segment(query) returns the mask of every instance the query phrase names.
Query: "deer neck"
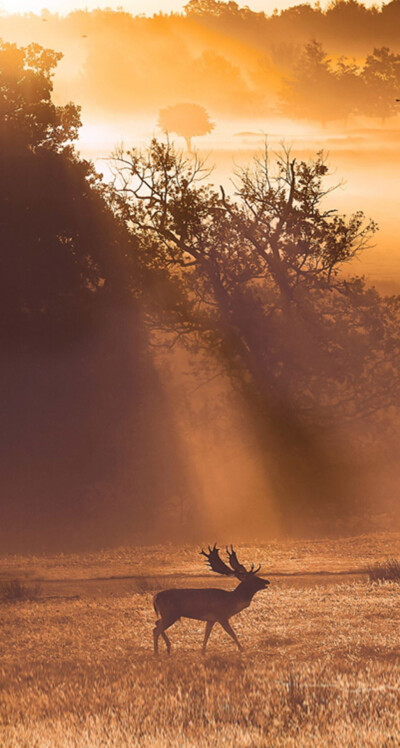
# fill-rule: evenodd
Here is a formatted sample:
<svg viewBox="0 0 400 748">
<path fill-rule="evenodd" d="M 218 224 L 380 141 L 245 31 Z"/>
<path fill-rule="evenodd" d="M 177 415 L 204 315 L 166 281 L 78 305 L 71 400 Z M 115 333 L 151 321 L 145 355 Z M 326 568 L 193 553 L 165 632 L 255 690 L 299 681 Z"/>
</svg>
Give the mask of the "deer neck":
<svg viewBox="0 0 400 748">
<path fill-rule="evenodd" d="M 256 590 L 250 588 L 248 583 L 246 580 L 242 580 L 233 592 L 238 599 L 249 604 L 254 596 L 256 592 Z"/>
</svg>

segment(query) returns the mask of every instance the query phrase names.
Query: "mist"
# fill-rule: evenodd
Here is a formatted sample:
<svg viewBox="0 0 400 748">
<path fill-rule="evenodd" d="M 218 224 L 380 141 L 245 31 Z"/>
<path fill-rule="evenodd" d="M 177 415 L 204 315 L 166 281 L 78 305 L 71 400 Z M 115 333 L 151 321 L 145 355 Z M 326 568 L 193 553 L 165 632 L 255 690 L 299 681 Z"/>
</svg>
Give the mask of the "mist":
<svg viewBox="0 0 400 748">
<path fill-rule="evenodd" d="M 135 288 L 135 311 L 113 304 L 97 328 L 56 349 L 4 354 L 3 390 L 8 394 L 4 418 L 4 473 L 1 541 L 9 550 L 89 547 L 170 540 L 191 541 L 228 534 L 234 540 L 302 535 L 342 534 L 399 525 L 400 515 L 396 498 L 400 483 L 397 454 L 400 421 L 395 403 L 381 420 L 332 423 L 323 435 L 308 433 L 315 469 L 304 473 L 297 503 L 287 500 L 290 468 L 282 453 L 274 460 L 285 480 L 280 487 L 271 463 L 273 435 L 258 428 L 254 413 L 222 360 L 179 339 L 172 347 L 163 332 L 148 329 L 147 306 Z M 400 293 L 400 251 L 397 238 L 397 186 L 400 161 L 400 120 L 394 100 L 396 85 L 400 97 L 400 76 L 378 96 L 377 77 L 387 69 L 373 50 L 389 48 L 388 77 L 399 68 L 398 8 L 396 1 L 377 9 L 350 2 L 333 4 L 325 11 L 305 5 L 270 16 L 237 7 L 229 12 L 219 2 L 213 12 L 202 12 L 194 3 L 190 12 L 143 18 L 120 11 L 77 11 L 63 17 L 43 11 L 42 15 L 0 17 L 0 37 L 21 46 L 36 43 L 64 53 L 55 71 L 53 100 L 58 107 L 71 101 L 80 106 L 82 125 L 76 145 L 81 158 L 91 160 L 105 183 L 110 180 L 109 154 L 122 142 L 125 148 L 146 148 L 152 137 L 164 138 L 158 117 L 161 109 L 190 101 L 205 109 L 215 127 L 208 133 L 193 136 L 193 147 L 212 169 L 209 183 L 233 196 L 236 172 L 268 148 L 273 155 L 285 144 L 299 163 L 324 150 L 329 166 L 328 184 L 338 188 L 326 196 L 326 208 L 348 215 L 360 209 L 380 226 L 369 247 L 355 256 L 343 270 L 344 277 L 362 276 L 385 297 Z M 170 141 L 184 153 L 186 146 L 182 133 L 170 132 Z M 320 46 L 310 63 L 307 48 L 315 39 Z M 306 449 L 302 430 L 292 454 Z M 319 365 L 314 346 L 308 358 Z"/>
</svg>

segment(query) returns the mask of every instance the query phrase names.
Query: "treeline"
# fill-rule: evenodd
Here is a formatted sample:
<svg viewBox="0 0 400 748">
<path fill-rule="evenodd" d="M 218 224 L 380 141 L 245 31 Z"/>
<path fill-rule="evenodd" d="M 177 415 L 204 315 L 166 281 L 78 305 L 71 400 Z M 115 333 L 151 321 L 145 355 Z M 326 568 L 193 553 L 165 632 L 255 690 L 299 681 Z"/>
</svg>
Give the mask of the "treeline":
<svg viewBox="0 0 400 748">
<path fill-rule="evenodd" d="M 154 123 L 160 108 L 187 101 L 206 107 L 214 118 L 220 115 L 260 116 L 283 115 L 321 120 L 314 101 L 316 88 L 323 86 L 321 107 L 324 121 L 354 114 L 382 118 L 393 114 L 393 91 L 399 87 L 400 21 L 400 0 L 395 0 L 381 7 L 366 8 L 363 4 L 352 0 L 333 3 L 324 11 L 320 6 L 300 5 L 269 16 L 240 7 L 237 3 L 218 0 L 190 0 L 183 14 L 159 14 L 151 18 L 135 17 L 123 11 L 100 10 L 74 12 L 64 18 L 45 11 L 40 15 L 0 17 L 0 34 L 7 40 L 25 44 L 33 40 L 61 51 L 65 55 L 55 79 L 57 96 L 77 99 L 88 113 L 100 113 L 105 117 L 143 112 L 154 113 Z"/>
<path fill-rule="evenodd" d="M 266 51 L 273 51 L 281 59 L 280 45 L 284 44 L 288 48 L 301 46 L 311 38 L 315 38 L 328 47 L 331 52 L 337 54 L 364 55 L 374 46 L 390 46 L 398 50 L 400 43 L 399 23 L 400 19 L 400 0 L 393 0 L 380 6 L 366 6 L 356 0 L 332 0 L 324 10 L 318 2 L 313 5 L 306 3 L 293 6 L 268 16 L 262 12 L 255 12 L 231 0 L 190 0 L 186 5 L 185 11 L 188 17 L 210 28 L 221 30 L 225 27 L 225 32 L 241 41 Z"/>
<path fill-rule="evenodd" d="M 359 65 L 345 57 L 333 62 L 328 56 L 320 43 L 313 41 L 306 45 L 302 54 L 282 92 L 280 110 L 290 118 L 317 120 L 323 123 L 336 120 L 345 120 L 352 115 L 380 118 L 381 121 L 400 112 L 398 100 L 400 88 L 400 54 L 394 54 L 387 47 L 375 48 L 372 54 L 368 55 L 364 63 Z"/>
</svg>

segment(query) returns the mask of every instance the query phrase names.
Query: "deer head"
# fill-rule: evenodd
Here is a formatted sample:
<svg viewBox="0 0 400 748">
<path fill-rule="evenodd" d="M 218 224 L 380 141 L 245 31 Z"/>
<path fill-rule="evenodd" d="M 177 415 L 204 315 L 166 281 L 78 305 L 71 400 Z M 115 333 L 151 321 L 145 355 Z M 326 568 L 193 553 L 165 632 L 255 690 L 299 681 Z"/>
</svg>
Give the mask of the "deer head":
<svg viewBox="0 0 400 748">
<path fill-rule="evenodd" d="M 227 576 L 234 576 L 247 586 L 255 591 L 263 589 L 269 585 L 269 581 L 257 576 L 261 568 L 260 564 L 256 569 L 253 563 L 249 570 L 242 564 L 238 560 L 236 553 L 232 545 L 226 548 L 229 566 L 222 560 L 219 554 L 219 550 L 215 543 L 212 548 L 208 545 L 208 552 L 202 549 L 200 554 L 205 556 L 210 569 L 215 572 Z"/>
</svg>

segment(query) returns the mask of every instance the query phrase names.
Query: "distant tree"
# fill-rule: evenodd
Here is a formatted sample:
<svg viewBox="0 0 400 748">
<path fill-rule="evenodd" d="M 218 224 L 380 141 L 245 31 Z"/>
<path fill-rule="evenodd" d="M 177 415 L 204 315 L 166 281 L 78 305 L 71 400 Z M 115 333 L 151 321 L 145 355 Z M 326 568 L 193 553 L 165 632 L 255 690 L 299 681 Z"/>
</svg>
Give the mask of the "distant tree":
<svg viewBox="0 0 400 748">
<path fill-rule="evenodd" d="M 361 111 L 368 116 L 378 117 L 383 120 L 388 117 L 397 113 L 398 107 L 395 100 L 400 88 L 400 54 L 396 54 L 390 51 L 389 47 L 384 47 L 374 49 L 372 54 L 367 57 L 361 74 L 363 85 L 364 83 L 363 97 Z"/>
<path fill-rule="evenodd" d="M 301 118 L 315 120 L 325 123 L 332 120 L 345 119 L 356 110 L 358 101 L 362 87 L 357 66 L 341 57 L 335 67 L 319 42 L 314 40 L 305 46 L 291 76 L 286 82 L 282 94 L 282 111 L 291 118 Z"/>
<path fill-rule="evenodd" d="M 376 226 L 363 220 L 361 212 L 347 218 L 324 206 L 327 169 L 321 155 L 309 163 L 284 156 L 278 160 L 275 175 L 267 157 L 241 173 L 234 198 L 201 182 L 201 164 L 188 162 L 177 156 L 172 146 L 154 142 L 146 154 L 131 153 L 116 160 L 120 190 L 119 214 L 139 232 L 139 252 L 150 273 L 154 273 L 162 302 L 160 314 L 166 327 L 194 347 L 202 346 L 216 354 L 236 389 L 242 393 L 263 443 L 268 474 L 279 496 L 284 523 L 297 507 L 309 521 L 310 512 L 325 518 L 347 494 L 346 470 L 338 467 L 343 456 L 337 443 L 334 448 L 336 430 L 400 402 L 399 359 L 399 299 L 385 300 L 360 279 L 347 277 L 340 272 L 367 245 Z"/>
<path fill-rule="evenodd" d="M 224 1 L 226 0 L 190 0 L 184 7 L 186 15 L 208 15 L 219 16 L 228 13 L 239 13 L 239 7 L 237 3 L 232 0 Z"/>
<path fill-rule="evenodd" d="M 172 132 L 184 137 L 189 153 L 192 149 L 191 144 L 192 137 L 208 134 L 214 129 L 215 125 L 209 118 L 207 111 L 200 105 L 189 103 L 182 103 L 162 109 L 159 113 L 159 126 L 166 132 Z"/>
</svg>

